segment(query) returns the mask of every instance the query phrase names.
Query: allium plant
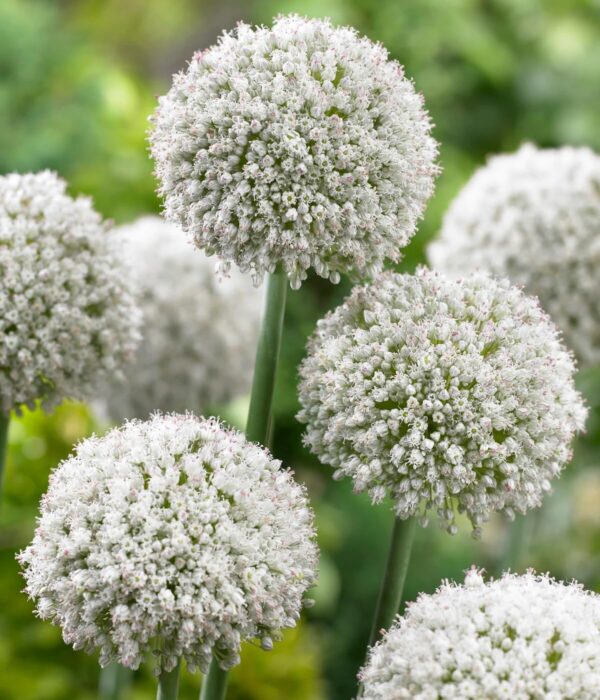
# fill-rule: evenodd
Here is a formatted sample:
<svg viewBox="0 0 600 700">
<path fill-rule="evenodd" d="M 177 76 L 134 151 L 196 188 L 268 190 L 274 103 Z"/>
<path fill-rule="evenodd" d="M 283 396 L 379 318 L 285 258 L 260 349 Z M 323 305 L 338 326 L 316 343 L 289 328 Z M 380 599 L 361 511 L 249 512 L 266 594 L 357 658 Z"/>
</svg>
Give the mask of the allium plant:
<svg viewBox="0 0 600 700">
<path fill-rule="evenodd" d="M 401 520 L 434 509 L 443 525 L 451 532 L 456 531 L 455 510 L 466 513 L 477 533 L 492 511 L 503 511 L 510 517 L 539 505 L 552 480 L 559 475 L 571 455 L 570 443 L 575 433 L 583 428 L 587 410 L 574 386 L 574 363 L 555 326 L 536 301 L 504 280 L 497 281 L 480 272 L 456 281 L 422 268 L 414 275 L 385 273 L 370 285 L 356 288 L 343 304 L 319 323 L 300 371 L 300 420 L 307 425 L 305 443 L 324 463 L 335 467 L 335 477 L 351 476 L 356 491 L 367 491 L 375 503 L 390 495 L 395 513 Z"/>
<path fill-rule="evenodd" d="M 71 198 L 66 192 L 66 183 L 51 171 L 32 174 L 11 174 L 0 177 L 0 414 L 25 405 L 32 407 L 38 399 L 48 409 L 66 398 L 84 399 L 92 397 L 100 383 L 122 374 L 123 365 L 132 358 L 139 339 L 139 314 L 124 269 L 121 257 L 108 226 L 94 210 L 88 197 Z"/>
<path fill-rule="evenodd" d="M 385 258 L 398 261 L 433 190 L 437 145 L 430 135 L 431 123 L 420 96 L 398 62 L 390 60 L 387 51 L 350 28 L 335 27 L 327 20 L 307 19 L 293 15 L 278 17 L 271 27 L 251 27 L 241 22 L 233 33 L 224 33 L 217 45 L 195 54 L 186 71 L 176 75 L 170 92 L 159 100 L 150 139 L 167 218 L 179 224 L 209 254 L 217 254 L 227 268 L 232 262 L 259 278 L 281 265 L 294 288 L 298 288 L 310 269 L 336 283 L 341 272 L 363 277 L 381 269 Z"/>
<path fill-rule="evenodd" d="M 223 428 L 216 420 L 197 418 L 192 415 L 154 415 L 147 422 L 132 421 L 100 438 L 94 437 L 80 443 L 74 454 L 53 471 L 32 544 L 19 555 L 30 597 L 36 601 L 38 615 L 62 627 L 64 640 L 78 650 L 99 651 L 102 666 L 114 660 L 135 669 L 150 650 L 157 656 L 157 674 L 172 671 L 182 656 L 190 668 L 206 669 L 213 653 L 224 669 L 237 663 L 241 641 L 256 638 L 268 650 L 282 629 L 296 625 L 305 591 L 315 582 L 317 555 L 311 513 L 304 490 L 263 447 L 248 442 L 240 433 Z"/>
<path fill-rule="evenodd" d="M 434 595 L 421 595 L 371 652 L 366 666 L 360 674 L 363 686 L 363 700 L 480 700 L 484 697 L 488 700 L 594 700 L 600 696 L 600 598 L 574 583 L 568 585 L 530 572 L 522 576 L 505 574 L 501 579 L 485 583 L 479 571 L 473 570 L 467 574 L 464 585 L 444 583 Z"/>
<path fill-rule="evenodd" d="M 217 255 L 225 272 L 234 264 L 243 272 L 250 272 L 256 282 L 268 274 L 265 307 L 257 351 L 246 433 L 248 439 L 266 444 L 272 422 L 272 401 L 288 283 L 298 289 L 310 269 L 336 283 L 343 272 L 357 278 L 379 272 L 386 259 L 399 260 L 432 193 L 436 171 L 437 145 L 430 134 L 432 125 L 420 97 L 398 63 L 390 60 L 385 49 L 347 28 L 336 28 L 328 21 L 307 19 L 294 15 L 277 18 L 270 28 L 239 24 L 234 32 L 224 33 L 216 46 L 195 54 L 187 69 L 176 76 L 168 94 L 161 98 L 152 120 L 150 144 L 167 219 L 179 225 L 207 255 Z M 202 689 L 202 700 L 222 699 L 227 680 L 214 662 Z"/>
<path fill-rule="evenodd" d="M 528 143 L 515 153 L 495 156 L 473 176 L 451 205 L 444 219 L 440 239 L 430 246 L 429 254 L 433 267 L 459 276 L 476 269 L 488 270 L 523 285 L 529 293 L 539 296 L 542 305 L 564 333 L 565 340 L 585 366 L 600 362 L 600 313 L 598 304 L 600 281 L 600 156 L 587 148 L 539 149 Z"/>
<path fill-rule="evenodd" d="M 142 341 L 132 365 L 128 368 L 126 382 L 107 387 L 105 403 L 108 414 L 116 423 L 128 417 L 146 418 L 155 410 L 181 412 L 190 409 L 201 411 L 217 406 L 249 390 L 261 314 L 262 292 L 252 285 L 250 279 L 235 271 L 228 277 L 220 279 L 214 271 L 215 263 L 191 247 L 181 230 L 157 217 L 143 217 L 132 224 L 116 229 L 123 242 L 137 292 L 137 299 L 143 315 Z"/>
</svg>

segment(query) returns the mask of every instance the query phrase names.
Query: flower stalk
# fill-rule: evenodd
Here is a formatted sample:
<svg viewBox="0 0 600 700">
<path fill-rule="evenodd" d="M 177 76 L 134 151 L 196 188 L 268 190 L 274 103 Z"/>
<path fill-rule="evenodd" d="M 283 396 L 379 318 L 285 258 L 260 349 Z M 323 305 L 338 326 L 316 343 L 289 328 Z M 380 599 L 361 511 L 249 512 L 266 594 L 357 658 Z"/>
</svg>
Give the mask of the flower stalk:
<svg viewBox="0 0 600 700">
<path fill-rule="evenodd" d="M 177 700 L 179 687 L 179 683 L 180 661 L 178 661 L 176 666 L 170 671 L 163 671 L 159 676 L 156 700 Z"/>
<path fill-rule="evenodd" d="M 253 381 L 245 434 L 248 440 L 263 445 L 269 443 L 272 426 L 272 404 L 281 345 L 288 283 L 287 277 L 280 267 L 268 276 L 264 311 L 257 348 Z M 228 672 L 220 668 L 217 660 L 214 656 L 202 686 L 200 700 L 222 700 L 225 696 Z"/>
<path fill-rule="evenodd" d="M 7 442 L 10 419 L 10 416 L 6 414 L 0 413 L 0 500 L 2 496 L 3 477 L 7 458 Z"/>
<path fill-rule="evenodd" d="M 131 684 L 132 672 L 129 668 L 123 666 L 116 662 L 114 662 L 101 669 L 99 684 L 99 700 L 123 700 L 124 694 Z"/>
<path fill-rule="evenodd" d="M 527 560 L 530 547 L 533 539 L 536 522 L 539 516 L 539 511 L 533 511 L 525 515 L 517 515 L 514 522 L 510 523 L 507 535 L 507 540 L 505 556 L 502 562 L 502 571 L 510 571 L 515 572 L 527 567 Z"/>
<path fill-rule="evenodd" d="M 220 668 L 217 659 L 213 657 L 207 674 L 203 682 L 201 691 L 200 700 L 223 700 L 225 697 L 228 678 L 228 672 Z"/>
<path fill-rule="evenodd" d="M 396 517 L 394 521 L 385 571 L 380 590 L 369 641 L 369 647 L 378 641 L 382 630 L 386 630 L 390 627 L 399 611 L 412 549 L 416 521 L 414 517 L 404 520 Z"/>
<path fill-rule="evenodd" d="M 288 281 L 284 271 L 279 269 L 268 276 L 264 312 L 257 349 L 252 389 L 245 434 L 248 440 L 265 445 L 268 440 L 269 428 L 277 368 L 281 345 Z"/>
</svg>

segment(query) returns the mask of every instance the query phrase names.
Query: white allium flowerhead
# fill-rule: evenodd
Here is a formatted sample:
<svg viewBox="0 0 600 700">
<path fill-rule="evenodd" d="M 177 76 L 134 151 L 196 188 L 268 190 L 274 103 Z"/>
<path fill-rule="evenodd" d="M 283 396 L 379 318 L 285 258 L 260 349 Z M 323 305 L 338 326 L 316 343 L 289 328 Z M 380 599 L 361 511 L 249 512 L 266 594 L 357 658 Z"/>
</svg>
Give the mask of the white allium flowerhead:
<svg viewBox="0 0 600 700">
<path fill-rule="evenodd" d="M 136 669 L 147 651 L 153 650 L 158 658 L 157 671 L 171 669 L 182 656 L 190 667 L 206 670 L 213 651 L 224 668 L 237 663 L 241 641 L 257 637 L 267 649 L 283 628 L 294 626 L 301 610 L 303 593 L 315 582 L 317 555 L 311 512 L 304 490 L 262 446 L 248 442 L 241 433 L 223 428 L 215 419 L 198 418 L 192 415 L 154 415 L 147 422 L 131 421 L 101 437 L 87 439 L 52 474 L 32 544 L 19 555 L 27 584 L 26 593 L 37 602 L 37 614 L 61 626 L 66 644 L 91 652 L 98 648 L 102 666 L 114 660 Z"/>
<path fill-rule="evenodd" d="M 529 143 L 512 154 L 495 156 L 473 176 L 451 205 L 445 216 L 439 240 L 430 245 L 429 256 L 433 267 L 458 276 L 475 269 L 487 270 L 524 286 L 529 293 L 538 296 L 542 305 L 563 332 L 565 341 L 574 351 L 582 364 L 589 365 L 600 363 L 600 308 L 598 304 L 598 290 L 600 286 L 600 156 L 587 148 L 539 149 Z"/>
<path fill-rule="evenodd" d="M 504 511 L 509 516 L 539 505 L 543 495 L 570 457 L 570 440 L 584 425 L 586 410 L 573 382 L 574 364 L 555 327 L 536 301 L 505 280 L 497 281 L 481 272 L 457 281 L 420 268 L 415 275 L 384 273 L 371 285 L 355 288 L 344 303 L 320 322 L 309 344 L 309 352 L 300 369 L 300 421 L 307 424 L 305 443 L 321 460 L 335 468 L 335 477 L 351 476 L 356 492 L 367 491 L 375 503 L 390 495 L 397 515 L 403 519 L 420 513 L 425 522 L 428 509 L 436 509 L 442 524 L 455 533 L 455 508 L 469 516 L 476 533 L 492 511 Z"/>
<path fill-rule="evenodd" d="M 81 197 L 74 199 L 66 195 L 66 183 L 51 171 L 32 174 L 11 174 L 0 177 L 0 413 L 26 405 L 31 407 L 39 398 L 47 409 L 65 398 L 89 399 L 99 384 L 109 378 L 120 376 L 122 368 L 132 357 L 139 340 L 139 315 L 121 259 L 108 226 L 94 210 L 89 199 Z"/>
<path fill-rule="evenodd" d="M 498 580 L 485 583 L 480 572 L 472 569 L 461 586 L 445 582 L 434 595 L 421 595 L 371 651 L 366 665 L 359 675 L 364 687 L 363 700 L 539 700 L 595 700 L 600 697 L 600 597 L 585 591 L 578 583 L 565 584 L 531 572 L 521 576 L 506 574 Z"/>
<path fill-rule="evenodd" d="M 239 24 L 234 32 L 223 34 L 218 44 L 194 56 L 186 71 L 175 76 L 171 90 L 161 98 L 153 120 L 150 142 L 167 218 L 181 225 L 208 254 L 217 254 L 227 266 L 233 263 L 259 277 L 281 264 L 294 287 L 299 287 L 311 267 L 320 275 L 337 282 L 340 272 L 362 277 L 380 269 L 385 258 L 397 261 L 413 234 L 432 191 L 436 171 L 437 144 L 430 135 L 432 126 L 422 99 L 398 62 L 390 60 L 387 51 L 350 28 L 335 27 L 327 20 L 315 20 L 293 15 L 278 17 L 270 28 Z"/>
<path fill-rule="evenodd" d="M 234 270 L 229 277 L 220 279 L 215 272 L 215 263 L 192 247 L 181 230 L 157 217 L 143 217 L 132 224 L 116 230 L 125 243 L 125 249 L 138 294 L 138 301 L 143 314 L 142 341 L 132 366 L 128 368 L 126 383 L 107 387 L 106 404 L 109 416 L 116 421 L 134 417 L 146 419 L 153 411 L 180 412 L 190 409 L 200 412 L 243 394 L 250 386 L 262 306 L 262 292 L 255 287 L 249 278 Z"/>
</svg>

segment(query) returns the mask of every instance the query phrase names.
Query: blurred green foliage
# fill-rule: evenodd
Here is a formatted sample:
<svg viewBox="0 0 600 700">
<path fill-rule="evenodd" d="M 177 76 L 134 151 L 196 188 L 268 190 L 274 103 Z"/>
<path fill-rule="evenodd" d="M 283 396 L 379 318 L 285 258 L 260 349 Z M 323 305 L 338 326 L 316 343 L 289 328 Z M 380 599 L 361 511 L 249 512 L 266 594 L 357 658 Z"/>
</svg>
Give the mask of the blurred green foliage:
<svg viewBox="0 0 600 700">
<path fill-rule="evenodd" d="M 600 5 L 598 0 L 359 0 L 59 0 L 0 0 L 0 172 L 53 168 L 69 180 L 72 192 L 91 194 L 103 214 L 123 221 L 158 208 L 145 141 L 147 118 L 174 71 L 182 68 L 193 51 L 211 43 L 222 28 L 231 28 L 237 19 L 267 22 L 275 14 L 292 11 L 350 24 L 387 46 L 421 90 L 435 122 L 444 170 L 425 218 L 401 265 L 407 271 L 424 261 L 424 245 L 434 235 L 450 199 L 488 153 L 513 149 L 526 139 L 542 145 L 586 144 L 600 150 L 596 100 L 600 75 Z M 277 395 L 274 452 L 306 482 L 315 506 L 322 556 L 320 582 L 314 594 L 316 604 L 301 627 L 291 632 L 270 654 L 249 646 L 231 681 L 230 699 L 348 700 L 355 691 L 355 674 L 362 661 L 386 551 L 391 515 L 385 504 L 375 508 L 345 482 L 338 482 L 301 447 L 301 429 L 296 420 L 296 369 L 316 320 L 339 302 L 349 289 L 346 281 L 336 287 L 313 277 L 300 291 L 290 293 Z M 67 455 L 73 443 L 97 428 L 86 407 L 67 405 L 48 418 L 38 411 L 12 422 L 5 497 L 0 516 L 0 699 L 10 700 L 87 700 L 95 697 L 98 672 L 96 660 L 63 646 L 58 630 L 33 618 L 13 556 L 30 538 L 40 495 L 45 491 L 49 470 Z M 543 509 L 531 520 L 532 546 L 522 549 L 519 568 L 531 565 L 566 578 L 575 577 L 600 590 L 600 372 L 592 369 L 579 379 L 592 408 L 587 435 L 577 443 L 574 462 Z M 492 520 L 479 543 L 471 539 L 466 523 L 454 539 L 432 527 L 418 532 L 407 587 L 407 599 L 435 588 L 443 577 L 458 578 L 473 563 L 497 574 L 506 558 L 509 527 L 502 520 Z M 131 700 L 154 697 L 152 673 L 146 667 L 134 676 Z M 184 675 L 182 700 L 196 697 L 200 678 Z M 242 401 L 223 413 L 238 423 L 245 407 Z"/>
<path fill-rule="evenodd" d="M 100 52 L 86 40 L 86 36 L 68 24 L 67 4 L 61 12 L 60 3 L 35 0 L 1 0 L 0 12 L 0 172 L 37 170 L 45 168 L 56 170 L 71 183 L 73 190 L 93 194 L 98 206 L 107 215 L 125 219 L 134 211 L 155 208 L 154 186 L 145 141 L 147 118 L 155 102 L 149 84 L 114 60 L 108 52 Z"/>
</svg>

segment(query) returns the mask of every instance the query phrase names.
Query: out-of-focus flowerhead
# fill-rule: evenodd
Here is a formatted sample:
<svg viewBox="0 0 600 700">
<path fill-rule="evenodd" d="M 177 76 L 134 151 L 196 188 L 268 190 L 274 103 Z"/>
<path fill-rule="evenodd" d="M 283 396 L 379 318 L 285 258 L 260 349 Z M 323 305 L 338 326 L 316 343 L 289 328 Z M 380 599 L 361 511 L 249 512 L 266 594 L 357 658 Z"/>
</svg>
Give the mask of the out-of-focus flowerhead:
<svg viewBox="0 0 600 700">
<path fill-rule="evenodd" d="M 153 411 L 180 412 L 190 409 L 201 411 L 217 406 L 247 391 L 250 385 L 261 312 L 262 292 L 255 288 L 250 279 L 235 271 L 228 277 L 220 279 L 215 272 L 215 263 L 191 246 L 179 228 L 156 217 L 144 217 L 130 225 L 121 227 L 117 232 L 122 238 L 138 296 L 138 302 L 143 314 L 143 339 L 132 366 L 128 368 L 126 382 L 107 388 L 105 402 L 110 418 L 119 422 L 126 418 L 147 418 Z"/>
<path fill-rule="evenodd" d="M 438 147 L 430 134 L 431 123 L 420 96 L 398 62 L 390 60 L 387 51 L 350 28 L 333 27 L 329 21 L 290 16 L 277 17 L 272 27 L 252 27 L 240 23 L 234 32 L 223 34 L 218 44 L 194 56 L 186 71 L 175 76 L 171 90 L 161 100 L 154 116 L 150 142 L 167 218 L 179 224 L 206 253 L 218 255 L 227 268 L 232 262 L 258 279 L 282 265 L 293 287 L 299 287 L 309 268 L 336 282 L 341 272 L 361 277 L 382 269 L 384 259 L 399 260 L 433 191 Z"/>
<path fill-rule="evenodd" d="M 473 570 L 467 574 L 464 585 L 444 583 L 434 595 L 421 595 L 372 650 L 365 668 L 359 673 L 364 689 L 363 700 L 432 700 L 438 698 L 449 700 L 564 700 L 568 698 L 590 700 L 600 697 L 600 598 L 574 583 L 568 585 L 530 572 L 522 576 L 507 574 L 498 580 L 485 583 L 480 572 Z"/>
<path fill-rule="evenodd" d="M 89 199 L 81 197 L 74 199 L 66 195 L 66 183 L 51 172 L 46 171 L 34 174 L 11 174 L 0 177 L 0 412 L 6 413 L 23 405 L 33 406 L 39 398 L 47 409 L 67 398 L 85 399 L 92 397 L 99 384 L 110 378 L 121 376 L 123 367 L 131 358 L 139 340 L 140 318 L 120 256 L 107 225 L 94 210 Z"/>
<path fill-rule="evenodd" d="M 319 323 L 300 371 L 300 421 L 307 424 L 305 443 L 324 463 L 335 467 L 335 477 L 351 476 L 356 491 L 367 491 L 375 503 L 390 495 L 397 515 L 403 519 L 435 508 L 442 523 L 452 532 L 456 530 L 454 509 L 468 514 L 476 533 L 492 511 L 503 511 L 512 516 L 536 506 L 570 457 L 570 442 L 575 432 L 583 428 L 586 410 L 573 382 L 574 364 L 555 327 L 536 301 L 517 288 L 481 273 L 456 281 L 422 268 L 414 275 L 384 273 L 371 285 L 355 288 L 344 303 Z"/>
<path fill-rule="evenodd" d="M 237 663 L 241 641 L 257 637 L 267 649 L 283 628 L 294 626 L 300 613 L 303 593 L 315 582 L 317 553 L 311 512 L 303 489 L 262 446 L 247 442 L 241 433 L 224 429 L 216 420 L 176 414 L 156 415 L 146 422 L 132 421 L 104 436 L 83 441 L 74 454 L 53 471 L 32 544 L 19 556 L 27 583 L 26 591 L 37 603 L 37 614 L 61 626 L 65 642 L 85 651 L 99 650 L 102 666 L 114 660 L 134 669 L 151 648 L 158 656 L 157 671 L 172 669 L 181 656 L 191 666 L 205 670 L 214 652 L 224 668 Z"/>
<path fill-rule="evenodd" d="M 477 269 L 487 270 L 523 285 L 529 293 L 538 296 L 542 305 L 563 332 L 566 341 L 584 365 L 600 363 L 600 308 L 598 304 L 600 280 L 600 156 L 587 148 L 539 149 L 528 143 L 512 154 L 495 156 L 473 176 L 451 205 L 444 219 L 439 240 L 430 245 L 429 255 L 433 266 L 442 271 L 458 275 Z"/>
</svg>

